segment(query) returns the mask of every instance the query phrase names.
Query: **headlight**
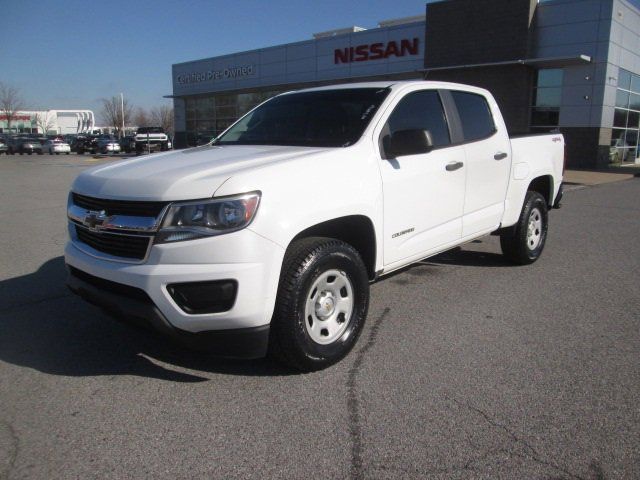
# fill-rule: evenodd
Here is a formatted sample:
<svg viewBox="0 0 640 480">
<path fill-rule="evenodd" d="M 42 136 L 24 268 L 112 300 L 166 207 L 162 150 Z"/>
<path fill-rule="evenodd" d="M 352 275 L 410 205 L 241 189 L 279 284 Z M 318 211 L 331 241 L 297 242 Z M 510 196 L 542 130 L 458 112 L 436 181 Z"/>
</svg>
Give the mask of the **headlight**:
<svg viewBox="0 0 640 480">
<path fill-rule="evenodd" d="M 251 223 L 258 208 L 261 194 L 256 192 L 239 195 L 191 202 L 177 203 L 171 205 L 165 217 L 156 239 L 156 243 L 166 243 L 200 238 L 228 233 L 243 229 Z"/>
</svg>

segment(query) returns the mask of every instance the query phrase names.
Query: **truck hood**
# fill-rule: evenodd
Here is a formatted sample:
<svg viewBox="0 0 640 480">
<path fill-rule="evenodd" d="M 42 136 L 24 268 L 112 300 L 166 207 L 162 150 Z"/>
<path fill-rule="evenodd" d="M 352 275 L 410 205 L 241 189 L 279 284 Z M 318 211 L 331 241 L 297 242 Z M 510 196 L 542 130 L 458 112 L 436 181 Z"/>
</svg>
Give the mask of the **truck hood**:
<svg viewBox="0 0 640 480">
<path fill-rule="evenodd" d="M 77 177 L 72 186 L 72 191 L 84 195 L 107 199 L 170 201 L 209 198 L 229 178 L 240 172 L 319 153 L 331 149 L 311 147 L 267 146 L 207 146 L 163 153 L 99 166 L 86 170 Z"/>
</svg>

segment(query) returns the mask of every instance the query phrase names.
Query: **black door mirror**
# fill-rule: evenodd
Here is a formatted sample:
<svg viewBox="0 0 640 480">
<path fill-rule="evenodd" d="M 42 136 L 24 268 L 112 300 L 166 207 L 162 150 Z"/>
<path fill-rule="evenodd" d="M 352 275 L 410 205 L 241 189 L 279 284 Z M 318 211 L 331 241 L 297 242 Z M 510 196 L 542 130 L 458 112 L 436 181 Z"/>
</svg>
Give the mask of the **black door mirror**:
<svg viewBox="0 0 640 480">
<path fill-rule="evenodd" d="M 433 140 L 430 132 L 426 130 L 414 129 L 409 130 L 401 130 L 397 131 L 390 136 L 386 153 L 389 158 L 394 158 L 400 156 L 422 154 L 427 153 L 433 149 Z"/>
</svg>

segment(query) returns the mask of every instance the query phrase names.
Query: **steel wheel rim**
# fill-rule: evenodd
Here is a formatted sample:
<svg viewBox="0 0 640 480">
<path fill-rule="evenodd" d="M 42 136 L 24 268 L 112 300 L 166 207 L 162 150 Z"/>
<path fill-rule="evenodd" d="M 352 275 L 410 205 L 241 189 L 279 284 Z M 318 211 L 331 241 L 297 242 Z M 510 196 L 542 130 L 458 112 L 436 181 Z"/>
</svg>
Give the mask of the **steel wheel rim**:
<svg viewBox="0 0 640 480">
<path fill-rule="evenodd" d="M 323 345 L 331 344 L 341 337 L 350 324 L 354 308 L 354 292 L 352 284 L 345 272 L 338 270 L 329 270 L 322 273 L 314 282 L 307 292 L 305 304 L 305 316 L 304 321 L 307 333 L 314 342 Z"/>
<path fill-rule="evenodd" d="M 542 238 L 542 213 L 538 208 L 534 208 L 531 212 L 529 218 L 527 232 L 527 246 L 529 250 L 535 250 L 540 245 Z"/>
</svg>

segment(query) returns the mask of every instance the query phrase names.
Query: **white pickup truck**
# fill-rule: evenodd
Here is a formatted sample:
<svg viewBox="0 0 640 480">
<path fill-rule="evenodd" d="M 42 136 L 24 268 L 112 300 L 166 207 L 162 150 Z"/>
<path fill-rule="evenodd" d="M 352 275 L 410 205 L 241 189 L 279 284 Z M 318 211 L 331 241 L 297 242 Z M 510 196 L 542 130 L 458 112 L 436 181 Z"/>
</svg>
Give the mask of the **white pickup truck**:
<svg viewBox="0 0 640 480">
<path fill-rule="evenodd" d="M 157 150 L 164 151 L 171 149 L 171 142 L 168 136 L 162 127 L 139 127 L 133 139 L 133 144 L 130 144 L 129 148 L 133 147 L 138 155 L 145 151 Z"/>
<path fill-rule="evenodd" d="M 310 89 L 279 95 L 255 108 L 206 146 L 103 165 L 82 172 L 72 185 L 68 205 L 69 240 L 65 252 L 70 290 L 119 317 L 145 323 L 191 346 L 211 349 L 223 356 L 258 358 L 268 353 L 303 372 L 323 368 L 343 358 L 356 343 L 367 316 L 370 282 L 407 265 L 491 233 L 500 235 L 502 250 L 509 260 L 522 265 L 536 261 L 545 246 L 549 208 L 558 207 L 562 191 L 564 141 L 560 133 L 510 139 L 496 101 L 488 91 L 460 84 L 420 81 L 351 84 Z"/>
</svg>

